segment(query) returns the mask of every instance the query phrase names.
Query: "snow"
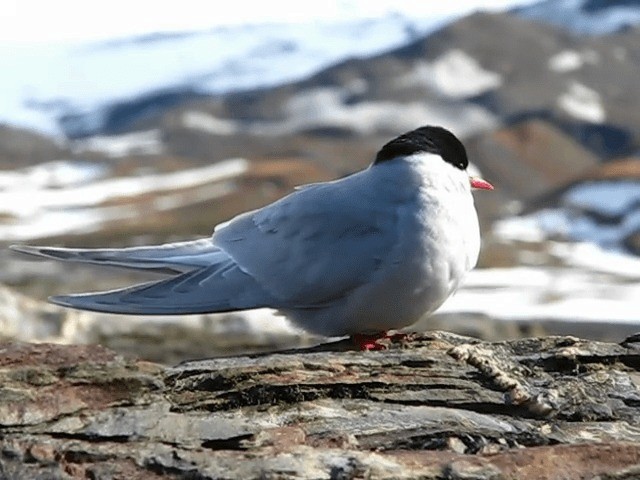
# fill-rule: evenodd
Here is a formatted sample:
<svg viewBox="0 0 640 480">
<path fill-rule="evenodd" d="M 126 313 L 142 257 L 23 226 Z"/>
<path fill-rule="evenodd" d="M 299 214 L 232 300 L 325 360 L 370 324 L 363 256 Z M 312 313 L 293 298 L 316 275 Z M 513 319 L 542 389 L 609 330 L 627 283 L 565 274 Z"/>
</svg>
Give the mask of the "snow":
<svg viewBox="0 0 640 480">
<path fill-rule="evenodd" d="M 230 135 L 239 131 L 239 125 L 235 121 L 217 118 L 212 115 L 203 112 L 195 111 L 188 111 L 182 114 L 181 121 L 183 126 L 188 129 L 199 130 L 216 135 Z"/>
<path fill-rule="evenodd" d="M 439 104 L 428 102 L 418 102 L 402 103 L 387 101 L 373 101 L 350 104 L 347 100 L 350 90 L 331 87 L 323 87 L 305 92 L 291 98 L 284 107 L 287 117 L 284 121 L 256 124 L 251 127 L 256 134 L 265 135 L 279 135 L 301 130 L 326 126 L 336 126 L 362 133 L 371 133 L 383 131 L 398 133 L 415 128 L 415 125 L 424 123 L 425 118 L 431 122 L 451 129 L 461 136 L 472 134 L 494 127 L 497 123 L 495 116 L 487 110 L 479 106 L 462 104 Z"/>
<path fill-rule="evenodd" d="M 121 135 L 96 135 L 85 139 L 73 141 L 71 145 L 73 150 L 77 152 L 93 151 L 94 152 L 102 152 L 113 158 L 124 157 L 130 155 L 157 155 L 163 153 L 164 148 L 162 142 L 160 130 L 155 129 L 146 131 L 134 132 Z"/>
<path fill-rule="evenodd" d="M 585 50 L 580 52 L 573 50 L 563 50 L 550 58 L 548 62 L 548 69 L 561 73 L 568 73 L 580 69 L 586 64 L 596 65 L 599 61 L 599 55 L 596 51 L 590 50 Z"/>
<path fill-rule="evenodd" d="M 602 123 L 606 118 L 605 112 L 601 102 L 600 95 L 595 91 L 578 82 L 575 81 L 570 84 L 567 92 L 561 95 L 558 99 L 558 106 L 570 115 L 577 119 L 593 123 Z"/>
<path fill-rule="evenodd" d="M 627 281 L 636 281 L 640 280 L 640 258 L 618 252 L 604 250 L 598 246 L 592 243 L 577 243 L 549 242 L 550 253 L 556 257 L 562 260 L 565 264 L 593 272 L 605 273 L 620 279 Z"/>
<path fill-rule="evenodd" d="M 0 212 L 16 216 L 28 215 L 38 210 L 47 209 L 76 207 L 97 205 L 113 199 L 150 193 L 156 191 L 190 187 L 239 175 L 245 172 L 247 168 L 247 161 L 243 159 L 233 159 L 205 167 L 185 170 L 163 174 L 154 174 L 135 177 L 125 177 L 109 179 L 64 189 L 41 189 L 38 185 L 34 188 L 18 184 L 4 190 L 0 192 Z"/>
<path fill-rule="evenodd" d="M 81 184 L 87 182 L 94 181 L 104 176 L 107 172 L 107 168 L 103 165 L 88 162 L 74 161 L 65 161 L 64 160 L 43 163 L 30 167 L 8 171 L 0 171 L 0 191 L 8 189 L 24 189 L 29 190 L 41 188 L 56 188 L 67 187 Z"/>
<path fill-rule="evenodd" d="M 468 314 L 484 316 L 505 321 L 531 321 L 553 320 L 565 322 L 584 322 L 640 324 L 640 318 L 637 307 L 640 296 L 640 260 L 628 256 L 605 252 L 592 245 L 565 244 L 557 250 L 567 262 L 564 266 L 525 266 L 510 268 L 477 269 L 469 273 L 460 290 L 441 307 L 436 314 Z"/>
<path fill-rule="evenodd" d="M 502 84 L 502 77 L 497 73 L 486 70 L 473 58 L 461 50 L 454 49 L 437 58 L 432 65 L 433 76 L 431 77 L 435 88 L 444 95 L 451 98 L 463 98 L 477 95 L 498 87 Z"/>
<path fill-rule="evenodd" d="M 616 181 L 590 181 L 576 185 L 566 191 L 559 200 L 559 207 L 543 209 L 528 215 L 503 219 L 494 224 L 493 230 L 498 237 L 510 241 L 518 240 L 531 242 L 540 241 L 546 238 L 560 238 L 582 242 L 590 242 L 611 250 L 620 251 L 624 250 L 623 241 L 631 234 L 640 230 L 640 182 L 629 180 L 620 180 Z M 599 220 L 602 216 L 611 220 L 604 222 Z"/>
<path fill-rule="evenodd" d="M 622 242 L 629 234 L 638 229 L 639 225 L 637 220 L 632 224 L 628 224 L 624 221 L 618 224 L 602 224 L 582 212 L 561 208 L 556 209 L 545 209 L 530 215 L 522 217 L 514 217 L 501 220 L 494 225 L 494 232 L 504 240 L 532 242 L 541 241 L 548 238 L 556 238 L 584 242 L 591 242 L 612 250 L 623 250 Z"/>
<path fill-rule="evenodd" d="M 51 188 L 50 182 L 39 182 L 23 183 L 18 176 L 13 178 L 13 183 L 5 180 L 4 187 L 0 192 L 0 215 L 8 215 L 9 219 L 0 223 L 0 240 L 5 241 L 23 240 L 80 231 L 91 231 L 110 219 L 133 217 L 141 213 L 133 209 L 119 206 L 109 207 L 99 206 L 107 201 L 146 194 L 166 192 L 171 193 L 157 200 L 159 209 L 165 209 L 196 201 L 201 198 L 213 198 L 229 193 L 230 186 L 208 184 L 232 179 L 244 173 L 249 166 L 245 159 L 232 159 L 204 167 L 184 170 L 176 172 L 99 180 L 95 177 L 69 185 L 65 188 Z M 169 192 L 189 188 L 196 188 L 195 193 L 183 196 Z"/>
<path fill-rule="evenodd" d="M 542 228 L 538 217 L 533 214 L 528 216 L 519 216 L 509 217 L 497 221 L 492 225 L 492 230 L 497 237 L 509 241 L 540 242 L 546 238 L 546 233 Z"/>
<path fill-rule="evenodd" d="M 578 69 L 584 64 L 581 56 L 578 52 L 570 50 L 565 50 L 551 57 L 548 62 L 549 69 L 558 72 L 570 72 Z"/>
<path fill-rule="evenodd" d="M 544 265 L 531 267 L 529 271 L 510 269 L 493 274 L 500 279 L 500 284 L 485 272 L 476 278 L 479 273 L 472 273 L 460 299 L 455 297 L 447 308 L 460 311 L 475 311 L 507 320 L 512 319 L 599 322 L 639 324 L 638 303 L 640 296 L 640 258 L 625 253 L 623 243 L 630 234 L 640 231 L 640 182 L 628 180 L 614 181 L 583 182 L 567 190 L 559 200 L 559 207 L 546 209 L 521 217 L 503 219 L 494 225 L 493 236 L 503 242 L 522 241 L 539 246 L 531 248 L 539 254 L 532 262 Z M 609 217 L 612 221 L 600 222 L 588 212 L 596 212 Z M 559 238 L 573 242 L 548 241 L 547 238 Z M 523 262 L 526 256 L 518 254 L 519 261 Z M 480 295 L 481 288 L 485 289 L 485 296 Z M 503 311 L 494 305 L 504 305 Z"/>
<path fill-rule="evenodd" d="M 610 216 L 618 216 L 622 215 L 630 209 L 634 204 L 640 204 L 640 182 L 629 180 L 621 180 L 619 181 L 602 181 L 586 183 L 578 185 L 570 189 L 563 197 L 563 203 L 580 208 L 598 212 Z"/>
<path fill-rule="evenodd" d="M 453 49 L 431 62 L 422 61 L 417 63 L 412 70 L 398 79 L 398 84 L 403 87 L 412 86 L 423 86 L 437 92 L 444 97 L 455 99 L 461 99 L 475 96 L 496 88 L 502 84 L 503 80 L 500 74 L 485 69 L 472 57 L 460 49 Z"/>
</svg>

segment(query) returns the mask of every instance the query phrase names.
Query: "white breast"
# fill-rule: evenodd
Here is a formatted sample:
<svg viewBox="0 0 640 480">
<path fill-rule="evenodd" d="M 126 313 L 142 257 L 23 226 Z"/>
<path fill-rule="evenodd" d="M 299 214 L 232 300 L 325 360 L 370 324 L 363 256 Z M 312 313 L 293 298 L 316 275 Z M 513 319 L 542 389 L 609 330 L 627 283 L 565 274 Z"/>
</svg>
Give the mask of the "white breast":
<svg viewBox="0 0 640 480">
<path fill-rule="evenodd" d="M 365 324 L 368 331 L 377 332 L 400 328 L 413 324 L 424 315 L 434 312 L 457 289 L 466 274 L 477 262 L 480 244 L 478 221 L 466 174 L 458 170 L 463 175 L 447 175 L 437 186 L 433 185 L 434 177 L 440 176 L 440 170 L 428 169 L 425 176 L 422 163 L 415 167 L 421 181 L 415 201 L 405 204 L 400 214 L 400 236 L 398 246 L 390 255 L 380 277 L 353 296 L 350 315 L 356 320 L 359 332 Z M 446 167 L 450 166 L 438 159 Z"/>
<path fill-rule="evenodd" d="M 480 243 L 478 221 L 466 173 L 428 154 L 421 154 L 405 160 L 394 160 L 369 169 L 376 178 L 371 183 L 376 189 L 378 201 L 386 201 L 397 206 L 397 242 L 384 258 L 379 268 L 369 281 L 350 293 L 344 300 L 322 309 L 296 316 L 296 322 L 308 330 L 329 335 L 339 335 L 370 332 L 375 333 L 408 326 L 437 309 L 458 287 L 466 274 L 477 262 Z"/>
</svg>

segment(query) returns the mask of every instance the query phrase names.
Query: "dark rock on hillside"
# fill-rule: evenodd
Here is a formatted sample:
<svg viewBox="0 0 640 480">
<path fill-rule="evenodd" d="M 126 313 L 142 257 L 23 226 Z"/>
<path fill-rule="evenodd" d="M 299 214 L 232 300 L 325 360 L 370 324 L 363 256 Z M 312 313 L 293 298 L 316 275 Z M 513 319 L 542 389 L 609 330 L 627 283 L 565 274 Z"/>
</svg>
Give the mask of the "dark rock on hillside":
<svg viewBox="0 0 640 480">
<path fill-rule="evenodd" d="M 631 253 L 635 255 L 640 256 L 640 231 L 636 231 L 628 236 L 624 241 L 624 247 Z"/>
<path fill-rule="evenodd" d="M 576 174 L 590 169 L 598 164 L 598 158 L 572 139 L 549 123 L 533 120 L 520 123 L 472 138 L 466 143 L 470 160 L 479 167 L 485 177 L 496 184 L 497 188 L 489 195 L 476 195 L 476 201 L 480 213 L 487 220 L 494 219 L 507 213 L 508 202 L 515 200 L 526 202 L 575 178 Z"/>
<path fill-rule="evenodd" d="M 414 337 L 409 344 L 389 344 L 390 351 L 357 353 L 344 344 L 330 344 L 311 350 L 268 355 L 187 362 L 171 368 L 121 357 L 102 347 L 10 344 L 0 346 L 0 477 L 14 479 L 53 478 L 265 478 L 460 478 L 579 479 L 601 475 L 607 478 L 633 478 L 640 473 L 640 447 L 637 373 L 640 357 L 635 336 L 619 345 L 584 341 L 569 336 L 490 343 L 438 332 Z"/>
<path fill-rule="evenodd" d="M 555 207 L 566 192 L 575 187 L 584 184 L 595 184 L 599 182 L 614 182 L 631 181 L 640 183 L 640 157 L 630 157 L 613 161 L 600 165 L 595 166 L 577 175 L 553 189 L 540 196 L 533 198 L 527 203 L 523 213 L 528 213 L 539 209 Z"/>
<path fill-rule="evenodd" d="M 68 155 L 70 151 L 50 137 L 32 131 L 6 125 L 0 123 L 0 169 L 13 169 L 25 166 L 30 166 L 49 161 L 57 160 Z"/>
<path fill-rule="evenodd" d="M 174 107 L 199 99 L 205 98 L 209 96 L 194 91 L 192 87 L 186 86 L 181 88 L 177 87 L 155 92 L 150 92 L 139 97 L 105 106 L 100 114 L 101 122 L 92 122 L 86 114 L 68 114 L 58 119 L 59 124 L 69 139 L 78 139 L 98 134 L 109 135 L 121 134 L 138 129 L 147 120 L 158 116 Z"/>
<path fill-rule="evenodd" d="M 505 118 L 503 124 L 512 125 L 527 121 L 536 120 L 554 124 L 554 126 L 582 145 L 593 154 L 603 159 L 609 159 L 624 156 L 636 150 L 637 146 L 632 131 L 626 127 L 604 123 L 604 124 L 584 122 L 577 122 L 570 119 L 554 117 L 553 113 L 549 110 L 535 110 L 531 111 L 523 111 Z"/>
</svg>

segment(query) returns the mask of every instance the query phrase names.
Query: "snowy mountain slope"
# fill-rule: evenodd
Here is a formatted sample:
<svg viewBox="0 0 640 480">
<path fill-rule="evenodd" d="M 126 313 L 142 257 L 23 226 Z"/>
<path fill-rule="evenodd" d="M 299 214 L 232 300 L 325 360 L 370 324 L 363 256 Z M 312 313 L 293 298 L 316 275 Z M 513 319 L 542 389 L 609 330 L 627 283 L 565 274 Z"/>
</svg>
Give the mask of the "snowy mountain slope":
<svg viewBox="0 0 640 480">
<path fill-rule="evenodd" d="M 467 136 L 490 129 L 501 123 L 511 124 L 530 119 L 540 119 L 554 124 L 602 159 L 634 154 L 640 143 L 640 85 L 637 81 L 640 63 L 633 52 L 640 36 L 640 31 L 632 30 L 604 37 L 577 37 L 552 27 L 505 14 L 474 14 L 400 47 L 371 57 L 349 58 L 302 79 L 261 89 L 233 91 L 214 97 L 203 94 L 206 76 L 200 77 L 189 85 L 161 89 L 122 99 L 113 99 L 96 109 L 68 110 L 58 121 L 71 137 L 100 133 L 125 133 L 132 130 L 160 130 L 162 139 L 196 137 L 207 144 L 218 138 L 232 144 L 234 136 L 261 138 L 310 133 L 345 136 L 393 135 L 412 128 L 426 120 L 447 126 L 460 135 Z M 167 153 L 183 153 L 168 145 Z M 208 151 L 218 151 L 217 144 Z"/>
<path fill-rule="evenodd" d="M 101 128 L 103 110 L 115 103 L 124 103 L 141 98 L 157 96 L 156 101 L 181 101 L 180 95 L 210 94 L 276 85 L 304 77 L 328 65 L 353 56 L 372 55 L 415 39 L 441 24 L 445 19 L 412 19 L 396 15 L 383 18 L 340 23 L 272 24 L 239 26 L 179 34 L 156 35 L 101 43 L 36 45 L 0 45 L 0 62 L 5 73 L 0 78 L 0 122 L 32 127 L 52 133 L 64 132 L 68 136 L 82 136 L 98 132 Z M 55 122 L 61 119 L 65 120 L 61 126 Z"/>
<path fill-rule="evenodd" d="M 399 133 L 426 120 L 441 123 L 463 136 L 488 130 L 501 123 L 509 125 L 532 119 L 540 119 L 554 124 L 601 158 L 613 158 L 634 153 L 640 144 L 640 61 L 634 52 L 640 38 L 640 29 L 605 37 L 578 37 L 553 27 L 505 14 L 473 14 L 399 48 L 368 58 L 347 60 L 323 70 L 301 81 L 259 91 L 230 93 L 220 98 L 196 101 L 178 110 L 189 116 L 188 110 L 207 120 L 207 131 L 250 131 L 260 135 L 272 133 L 280 135 L 303 131 L 338 132 L 342 134 Z M 188 129 L 196 126 L 184 117 L 183 128 Z"/>
<path fill-rule="evenodd" d="M 446 15 L 436 13 L 432 17 L 396 14 L 377 18 L 290 24 L 261 24 L 219 27 L 210 30 L 157 33 L 109 41 L 35 44 L 0 43 L 0 61 L 4 73 L 0 78 L 0 122 L 37 129 L 44 132 L 79 137 L 104 132 L 105 115 L 131 116 L 134 121 L 141 113 L 180 104 L 204 94 L 216 94 L 279 85 L 306 77 L 330 65 L 352 57 L 370 56 L 411 42 L 454 19 L 451 7 Z M 551 0 L 516 9 L 516 15 L 576 30 L 602 34 L 620 30 L 622 25 L 640 23 L 640 8 L 636 2 L 623 1 L 607 2 L 592 0 Z M 443 69 L 434 64 L 416 72 L 418 76 L 431 75 L 436 85 Z M 459 12 L 468 12 L 470 2 L 460 2 Z M 448 82 L 440 90 L 456 87 Z M 516 0 L 504 4 L 522 3 Z"/>
<path fill-rule="evenodd" d="M 596 35 L 602 35 L 617 32 L 627 27 L 640 24 L 640 2 L 633 0 L 546 0 L 535 4 L 514 9 L 514 13 L 526 18 L 558 26 L 579 34 Z"/>
</svg>

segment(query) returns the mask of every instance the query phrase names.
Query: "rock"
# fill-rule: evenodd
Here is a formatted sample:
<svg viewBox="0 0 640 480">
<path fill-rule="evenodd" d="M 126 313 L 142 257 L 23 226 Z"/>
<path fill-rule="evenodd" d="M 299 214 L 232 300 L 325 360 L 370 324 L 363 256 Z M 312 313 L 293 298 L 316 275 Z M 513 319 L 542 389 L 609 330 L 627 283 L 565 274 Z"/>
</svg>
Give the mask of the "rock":
<svg viewBox="0 0 640 480">
<path fill-rule="evenodd" d="M 103 347 L 8 343 L 0 345 L 0 477 L 13 479 L 50 478 L 315 478 L 454 478 L 458 479 L 531 478 L 632 478 L 640 472 L 640 352 L 634 339 L 618 344 L 585 341 L 571 337 L 550 337 L 491 343 L 440 332 L 416 335 L 408 341 L 392 343 L 386 352 L 356 352 L 348 341 L 325 344 L 311 349 L 187 362 L 169 368 L 119 355 Z"/>
<path fill-rule="evenodd" d="M 45 162 L 57 160 L 70 154 L 69 149 L 61 146 L 59 141 L 35 131 L 9 125 L 3 122 L 0 125 L 0 170 L 31 166 Z"/>
</svg>

